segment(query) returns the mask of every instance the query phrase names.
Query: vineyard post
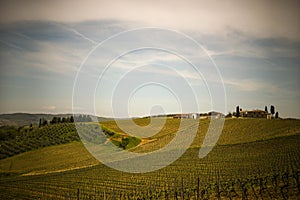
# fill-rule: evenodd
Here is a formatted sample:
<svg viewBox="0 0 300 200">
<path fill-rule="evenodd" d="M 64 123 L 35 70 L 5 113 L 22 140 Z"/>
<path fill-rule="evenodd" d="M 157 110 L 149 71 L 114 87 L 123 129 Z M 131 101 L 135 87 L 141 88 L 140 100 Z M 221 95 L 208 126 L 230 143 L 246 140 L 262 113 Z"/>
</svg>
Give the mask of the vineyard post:
<svg viewBox="0 0 300 200">
<path fill-rule="evenodd" d="M 78 187 L 77 192 L 77 200 L 80 200 L 80 191 Z"/>
<path fill-rule="evenodd" d="M 182 181 L 181 194 L 181 198 L 184 199 L 184 178 L 182 176 Z"/>
<path fill-rule="evenodd" d="M 115 186 L 114 184 L 113 192 L 112 196 L 113 194 L 113 199 L 116 199 L 116 191 Z"/>
<path fill-rule="evenodd" d="M 169 199 L 168 194 L 169 190 L 169 182 L 167 183 L 166 181 L 165 184 L 165 189 L 164 187 L 165 193 L 165 199 L 169 200 L 167 199 Z M 167 185 L 168 183 L 168 187 Z"/>
<path fill-rule="evenodd" d="M 174 179 L 174 199 L 177 200 L 177 194 L 176 181 L 176 176 Z"/>
<path fill-rule="evenodd" d="M 149 193 L 150 195 L 150 199 L 152 199 L 152 182 L 150 182 L 150 189 Z"/>
<path fill-rule="evenodd" d="M 222 199 L 221 198 L 220 191 L 220 175 L 218 170 L 217 177 L 217 190 L 218 200 Z"/>
<path fill-rule="evenodd" d="M 200 178 L 198 174 L 197 183 L 197 200 L 201 199 L 200 198 Z"/>
</svg>

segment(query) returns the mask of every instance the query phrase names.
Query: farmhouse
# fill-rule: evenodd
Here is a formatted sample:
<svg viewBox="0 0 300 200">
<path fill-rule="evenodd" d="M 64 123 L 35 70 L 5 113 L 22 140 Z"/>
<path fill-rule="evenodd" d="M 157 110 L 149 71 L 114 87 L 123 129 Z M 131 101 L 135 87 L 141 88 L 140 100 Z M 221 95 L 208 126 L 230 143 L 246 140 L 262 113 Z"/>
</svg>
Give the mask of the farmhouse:
<svg viewBox="0 0 300 200">
<path fill-rule="evenodd" d="M 240 111 L 240 116 L 246 118 L 264 118 L 271 119 L 271 114 L 265 111 L 261 110 L 254 110 L 250 111 L 244 110 L 245 111 Z"/>
</svg>

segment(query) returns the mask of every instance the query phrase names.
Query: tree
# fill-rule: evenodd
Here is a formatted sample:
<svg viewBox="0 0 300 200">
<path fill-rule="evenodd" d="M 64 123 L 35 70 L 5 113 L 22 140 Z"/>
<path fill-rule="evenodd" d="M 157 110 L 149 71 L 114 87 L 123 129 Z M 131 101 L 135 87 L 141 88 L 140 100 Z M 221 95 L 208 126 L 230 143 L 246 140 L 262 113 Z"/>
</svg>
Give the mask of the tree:
<svg viewBox="0 0 300 200">
<path fill-rule="evenodd" d="M 40 117 L 39 122 L 39 129 L 42 125 L 42 119 Z"/>
<path fill-rule="evenodd" d="M 74 121 L 74 117 L 72 115 L 70 118 L 70 122 L 73 123 Z"/>
<path fill-rule="evenodd" d="M 265 106 L 265 107 L 265 112 L 269 113 L 268 112 L 267 106 Z"/>
<path fill-rule="evenodd" d="M 65 120 L 66 123 L 69 123 L 70 121 L 70 117 L 66 117 Z"/>
<path fill-rule="evenodd" d="M 276 112 L 275 117 L 276 119 L 279 118 L 279 114 L 280 113 Z"/>
<path fill-rule="evenodd" d="M 67 120 L 64 116 L 62 119 L 62 123 L 66 123 L 67 121 Z"/>
<path fill-rule="evenodd" d="M 122 140 L 120 144 L 120 147 L 124 149 L 126 149 L 126 147 L 129 143 L 129 138 L 122 138 Z"/>
<path fill-rule="evenodd" d="M 57 117 L 53 117 L 51 121 L 50 120 L 50 124 L 56 124 L 58 120 L 57 121 Z"/>
<path fill-rule="evenodd" d="M 240 115 L 240 110 L 238 105 L 236 108 L 236 117 L 238 118 Z"/>
<path fill-rule="evenodd" d="M 226 118 L 231 118 L 232 117 L 232 113 L 230 111 L 226 116 Z"/>
<path fill-rule="evenodd" d="M 270 111 L 272 115 L 272 117 L 275 113 L 275 107 L 272 105 L 271 104 Z"/>
<path fill-rule="evenodd" d="M 44 119 L 43 120 L 43 124 L 42 122 L 43 126 L 44 126 L 48 125 L 48 121 Z"/>
</svg>

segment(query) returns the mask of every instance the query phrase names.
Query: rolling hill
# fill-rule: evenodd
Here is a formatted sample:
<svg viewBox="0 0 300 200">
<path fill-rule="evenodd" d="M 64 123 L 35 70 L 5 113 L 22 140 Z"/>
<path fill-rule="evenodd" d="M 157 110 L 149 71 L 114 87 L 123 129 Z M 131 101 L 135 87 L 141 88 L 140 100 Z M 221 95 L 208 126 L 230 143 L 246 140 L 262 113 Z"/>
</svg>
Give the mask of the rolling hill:
<svg viewBox="0 0 300 200">
<path fill-rule="evenodd" d="M 35 198 L 48 199 L 172 199 L 227 199 L 298 199 L 300 192 L 299 172 L 300 154 L 300 120 L 273 120 L 251 119 L 227 119 L 217 145 L 205 158 L 199 159 L 198 154 L 204 135 L 209 124 L 208 120 L 201 120 L 197 135 L 193 143 L 183 156 L 169 166 L 157 171 L 141 174 L 124 173 L 107 167 L 96 160 L 87 152 L 81 142 L 75 141 L 66 144 L 56 145 L 38 149 L 0 160 L 0 167 L 1 175 L 0 186 L 2 199 L 31 199 Z M 141 144 L 130 149 L 130 151 L 143 152 L 156 149 L 169 142 L 178 129 L 179 120 L 169 119 L 162 130 L 157 134 L 143 140 Z M 100 123 L 105 127 L 120 135 L 125 134 L 122 130 L 117 128 L 116 123 L 112 121 Z M 136 123 L 142 126 L 149 124 L 148 119 L 135 119 Z"/>
</svg>

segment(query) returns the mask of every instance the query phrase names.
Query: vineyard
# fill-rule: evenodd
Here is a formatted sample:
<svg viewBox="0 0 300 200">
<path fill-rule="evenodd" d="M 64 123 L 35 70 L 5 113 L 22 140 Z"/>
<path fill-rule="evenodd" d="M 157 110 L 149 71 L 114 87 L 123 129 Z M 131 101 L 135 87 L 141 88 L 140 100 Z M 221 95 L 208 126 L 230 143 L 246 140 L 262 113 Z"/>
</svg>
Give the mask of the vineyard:
<svg viewBox="0 0 300 200">
<path fill-rule="evenodd" d="M 243 119 L 233 120 L 226 120 L 223 131 L 217 145 L 203 160 L 198 157 L 199 150 L 209 124 L 208 120 L 200 121 L 198 133 L 191 147 L 186 151 L 182 157 L 170 165 L 160 170 L 142 174 L 133 174 L 121 172 L 110 168 L 96 161 L 92 157 L 84 148 L 80 142 L 74 142 L 67 144 L 48 147 L 0 160 L 1 179 L 0 184 L 0 199 L 145 199 L 299 199 L 300 193 L 300 120 L 265 120 L 253 119 L 249 120 Z M 179 119 L 168 119 L 163 129 L 156 134 L 144 140 L 137 146 L 129 149 L 132 151 L 143 152 L 156 149 L 167 144 L 174 136 L 179 127 Z M 125 133 L 118 127 L 114 121 L 100 123 L 106 128 L 120 135 Z M 149 119 L 137 119 L 136 123 L 141 126 L 149 125 Z M 26 159 L 31 161 L 25 165 Z M 191 119 L 190 125 L 195 124 Z M 40 158 L 41 152 L 44 157 Z M 23 161 L 16 165 L 19 160 Z"/>
<path fill-rule="evenodd" d="M 76 130 L 75 125 L 71 123 L 65 123 L 63 124 L 59 124 L 48 126 L 43 127 L 29 131 L 29 129 L 21 130 L 19 134 L 14 138 L 6 140 L 0 142 L 0 159 L 8 157 L 25 152 L 36 149 L 48 146 L 68 143 L 72 141 L 78 141 L 79 139 Z"/>
</svg>

